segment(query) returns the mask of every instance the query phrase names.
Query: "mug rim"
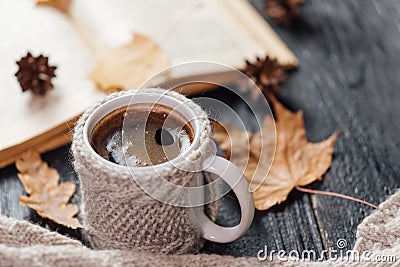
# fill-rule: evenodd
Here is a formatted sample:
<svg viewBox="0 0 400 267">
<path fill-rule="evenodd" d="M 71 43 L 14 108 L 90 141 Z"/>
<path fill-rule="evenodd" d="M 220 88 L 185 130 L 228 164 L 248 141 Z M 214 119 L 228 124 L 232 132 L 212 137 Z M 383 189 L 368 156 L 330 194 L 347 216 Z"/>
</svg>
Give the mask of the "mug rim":
<svg viewBox="0 0 400 267">
<path fill-rule="evenodd" d="M 142 170 L 166 167 L 167 166 L 174 165 L 179 161 L 183 160 L 186 156 L 198 147 L 200 140 L 200 127 L 198 117 L 194 110 L 189 107 L 186 103 L 180 100 L 166 94 L 154 92 L 131 92 L 124 95 L 113 98 L 103 103 L 92 111 L 84 123 L 83 132 L 83 138 L 85 145 L 89 148 L 90 152 L 96 156 L 98 160 L 102 161 L 105 164 L 107 164 L 114 168 L 119 168 L 124 170 L 129 169 L 138 169 Z M 130 166 L 114 163 L 100 156 L 94 149 L 90 143 L 90 135 L 97 124 L 105 117 L 117 109 L 124 107 L 128 107 L 135 104 L 161 104 L 171 108 L 179 112 L 193 128 L 194 132 L 194 137 L 193 141 L 187 150 L 170 160 L 163 163 L 149 166 Z M 167 104 L 159 103 L 159 101 L 163 102 L 163 100 L 175 102 L 174 108 Z M 150 99 L 147 101 L 139 100 L 141 98 L 153 98 L 158 96 L 157 101 L 151 101 Z M 138 98 L 138 102 L 132 101 L 135 97 Z"/>
</svg>

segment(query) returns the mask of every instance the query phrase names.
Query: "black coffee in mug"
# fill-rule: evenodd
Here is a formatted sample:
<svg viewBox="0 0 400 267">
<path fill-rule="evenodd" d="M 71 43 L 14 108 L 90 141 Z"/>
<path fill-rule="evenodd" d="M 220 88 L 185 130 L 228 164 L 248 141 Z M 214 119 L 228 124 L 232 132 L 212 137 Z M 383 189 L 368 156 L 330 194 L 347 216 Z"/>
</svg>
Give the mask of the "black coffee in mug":
<svg viewBox="0 0 400 267">
<path fill-rule="evenodd" d="M 99 155 L 108 160 L 121 165 L 127 165 L 131 167 L 139 167 L 150 166 L 160 164 L 173 159 L 185 151 L 189 148 L 194 138 L 194 131 L 192 127 L 179 112 L 163 105 L 155 104 L 135 104 L 128 107 L 126 106 L 113 111 L 107 115 L 96 124 L 90 136 L 90 144 Z"/>
</svg>

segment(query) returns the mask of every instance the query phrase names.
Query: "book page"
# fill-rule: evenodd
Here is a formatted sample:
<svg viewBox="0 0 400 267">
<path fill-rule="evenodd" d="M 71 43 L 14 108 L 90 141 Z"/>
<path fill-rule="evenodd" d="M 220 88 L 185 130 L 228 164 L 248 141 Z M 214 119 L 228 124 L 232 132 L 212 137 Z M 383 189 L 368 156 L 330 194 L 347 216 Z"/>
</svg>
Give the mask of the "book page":
<svg viewBox="0 0 400 267">
<path fill-rule="evenodd" d="M 129 42 L 135 33 L 140 33 L 148 35 L 160 45 L 169 55 L 172 65 L 195 61 L 211 61 L 239 68 L 244 65 L 244 59 L 252 59 L 256 56 L 263 56 L 267 53 L 272 51 L 265 42 L 260 41 L 249 29 L 249 25 L 240 20 L 240 12 L 246 10 L 239 10 L 238 14 L 234 13 L 234 8 L 240 9 L 241 0 L 228 1 L 222 0 L 171 0 L 167 1 L 149 0 L 144 1 L 140 0 L 78 0 L 73 3 L 71 14 L 73 18 L 96 49 L 100 54 Z M 268 42 L 280 42 L 278 46 L 282 46 L 285 53 L 291 53 L 285 45 L 273 31 L 266 33 L 263 29 L 256 34 L 265 34 L 267 38 L 272 36 Z M 245 13 L 246 19 L 251 19 L 252 14 Z M 261 21 L 267 27 L 267 23 Z"/>
<path fill-rule="evenodd" d="M 94 57 L 77 35 L 74 27 L 66 16 L 53 8 L 41 7 L 36 7 L 33 0 L 19 0 L 17 1 L 0 1 L 0 32 L 1 36 L 0 49 L 1 58 L 0 63 L 1 74 L 0 79 L 0 151 L 26 141 L 36 136 L 43 134 L 73 118 L 102 96 L 93 83 L 86 78 L 95 63 Z M 54 89 L 44 96 L 37 96 L 29 92 L 23 93 L 15 75 L 18 69 L 16 62 L 26 54 L 28 50 L 35 56 L 42 54 L 49 57 L 49 64 L 58 66 L 56 72 L 57 77 L 53 79 Z"/>
<path fill-rule="evenodd" d="M 33 0 L 0 1 L 0 13 L 1 53 L 0 68 L 2 72 L 0 79 L 0 126 L 2 130 L 0 137 L 0 161 L 10 158 L 11 148 L 15 154 L 34 145 L 38 145 L 65 132 L 66 122 L 77 116 L 103 95 L 87 77 L 97 63 L 99 58 L 113 48 L 119 47 L 131 41 L 135 33 L 147 34 L 158 43 L 168 54 L 171 65 L 196 61 L 211 61 L 235 67 L 243 66 L 244 60 L 267 54 L 277 58 L 286 66 L 295 66 L 297 62 L 293 54 L 253 8 L 244 0 L 170 0 L 166 1 L 152 0 L 71 0 L 70 17 L 51 7 L 36 7 Z M 53 79 L 54 88 L 44 96 L 37 96 L 29 92 L 23 93 L 15 75 L 18 68 L 16 61 L 27 54 L 28 50 L 35 56 L 42 54 L 49 57 L 49 63 L 58 67 L 56 71 L 57 77 Z M 207 74 L 218 71 L 214 69 L 188 70 L 183 72 L 170 74 L 170 78 L 177 78 L 190 75 Z"/>
</svg>

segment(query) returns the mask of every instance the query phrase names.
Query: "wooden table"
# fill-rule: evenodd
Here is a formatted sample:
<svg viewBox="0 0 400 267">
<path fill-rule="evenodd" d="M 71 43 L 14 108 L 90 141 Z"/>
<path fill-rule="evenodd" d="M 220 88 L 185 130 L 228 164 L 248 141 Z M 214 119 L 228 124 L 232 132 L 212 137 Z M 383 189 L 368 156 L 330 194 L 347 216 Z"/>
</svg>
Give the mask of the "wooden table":
<svg viewBox="0 0 400 267">
<path fill-rule="evenodd" d="M 399 122 L 400 106 L 400 3 L 396 0 L 377 1 L 371 0 L 337 1 L 327 0 L 308 0 L 302 11 L 302 17 L 292 28 L 274 27 L 299 58 L 300 68 L 291 74 L 284 86 L 281 99 L 284 104 L 293 110 L 303 109 L 308 138 L 312 141 L 320 141 L 339 129 L 342 134 L 337 142 L 332 167 L 326 175 L 323 182 L 313 184 L 312 188 L 347 194 L 378 205 L 400 187 L 400 126 Z M 203 252 L 225 254 L 237 256 L 255 256 L 266 244 L 270 250 L 300 251 L 313 249 L 318 253 L 327 248 L 336 249 L 337 239 L 346 239 L 349 250 L 355 242 L 357 225 L 373 211 L 370 207 L 342 199 L 323 196 L 313 196 L 293 191 L 286 202 L 265 212 L 257 212 L 251 228 L 243 238 L 229 244 L 206 243 Z M 23 207 L 18 202 L 18 196 L 25 193 L 16 176 L 14 165 L 0 170 L 0 214 L 20 219 L 26 219 L 68 235 L 85 240 L 84 232 L 68 230 L 41 218 L 33 211 Z M 70 180 L 78 182 L 70 162 L 69 146 L 65 146 L 45 154 L 43 158 L 61 173 L 63 181 Z M 239 217 L 236 200 L 229 195 L 221 201 L 218 222 L 225 225 L 231 225 L 238 222 Z M 231 100 L 230 105 L 237 110 L 245 112 L 245 108 L 238 102 Z M 262 10 L 262 1 L 252 0 L 257 9 Z M 224 95 L 217 91 L 208 95 L 224 99 Z M 71 202 L 79 204 L 79 190 Z"/>
</svg>

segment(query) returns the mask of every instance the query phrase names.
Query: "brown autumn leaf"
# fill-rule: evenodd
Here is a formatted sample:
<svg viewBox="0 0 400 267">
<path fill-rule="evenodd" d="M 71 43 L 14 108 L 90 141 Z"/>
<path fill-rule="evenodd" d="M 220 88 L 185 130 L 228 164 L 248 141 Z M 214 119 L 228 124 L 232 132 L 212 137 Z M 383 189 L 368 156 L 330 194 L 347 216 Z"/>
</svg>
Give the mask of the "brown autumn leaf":
<svg viewBox="0 0 400 267">
<path fill-rule="evenodd" d="M 168 56 L 161 47 L 150 38 L 144 35 L 139 34 L 135 34 L 133 40 L 129 43 L 123 46 L 110 51 L 103 57 L 95 68 L 91 72 L 90 77 L 97 85 L 100 90 L 106 92 L 138 88 L 144 82 L 150 77 L 168 67 Z"/>
<path fill-rule="evenodd" d="M 46 6 L 55 8 L 66 14 L 69 12 L 69 8 L 71 1 L 72 0 L 36 0 L 36 5 L 39 6 Z"/>
<path fill-rule="evenodd" d="M 38 153 L 32 151 L 28 151 L 21 156 L 21 158 L 16 161 L 16 166 L 19 172 L 18 176 L 29 196 L 20 196 L 19 201 L 22 204 L 36 210 L 39 215 L 44 218 L 47 218 L 57 223 L 73 229 L 82 228 L 82 226 L 77 218 L 73 218 L 78 212 L 78 206 L 73 204 L 68 204 L 69 200 L 75 192 L 76 188 L 74 183 L 70 182 L 66 182 L 59 184 L 60 176 L 56 169 L 49 167 L 47 163 L 43 161 Z"/>
<path fill-rule="evenodd" d="M 277 100 L 273 100 L 273 104 L 277 120 L 276 125 L 276 150 L 273 149 L 275 144 L 273 129 L 273 120 L 269 117 L 264 118 L 263 132 L 262 137 L 258 134 L 251 134 L 235 129 L 235 134 L 230 141 L 229 136 L 221 134 L 221 129 L 215 128 L 219 135 L 215 135 L 218 142 L 226 157 L 229 155 L 226 147 L 239 147 L 243 141 L 243 136 L 249 136 L 250 149 L 250 153 L 244 153 L 238 154 L 239 159 L 232 160 L 240 169 L 244 170 L 244 175 L 249 182 L 253 191 L 255 206 L 258 210 L 265 210 L 286 200 L 289 193 L 297 186 L 305 186 L 317 180 L 322 180 L 322 175 L 331 167 L 333 150 L 338 133 L 336 133 L 326 140 L 318 143 L 310 143 L 307 141 L 302 112 L 294 113 L 283 107 Z M 248 162 L 247 165 L 243 166 L 243 162 Z M 271 154 L 271 151 L 275 151 L 275 155 Z M 272 166 L 269 171 L 269 168 L 272 160 Z M 240 138 L 234 137 L 242 135 Z M 268 172 L 268 177 L 264 177 Z"/>
<path fill-rule="evenodd" d="M 250 184 L 250 186 L 253 192 L 258 189 L 260 185 L 264 183 L 267 175 L 269 172 L 273 162 L 276 146 L 276 135 L 275 122 L 271 116 L 265 116 L 261 130 L 256 134 L 254 134 L 251 140 L 250 153 L 253 163 L 254 167 L 246 171 L 248 172 L 247 176 Z"/>
<path fill-rule="evenodd" d="M 236 165 L 239 169 L 243 171 L 244 175 L 250 184 L 252 189 L 255 190 L 265 179 L 271 166 L 275 149 L 275 129 L 274 120 L 269 116 L 265 116 L 261 131 L 255 134 L 241 130 L 231 124 L 223 122 L 214 122 L 214 139 L 218 142 L 220 147 L 224 153 L 224 156 Z"/>
<path fill-rule="evenodd" d="M 249 132 L 243 131 L 239 129 L 233 125 L 225 122 L 213 121 L 214 131 L 214 139 L 218 142 L 220 147 L 223 152 L 225 157 L 236 165 L 244 174 L 246 178 L 253 172 L 253 166 L 254 162 L 250 156 L 250 141 L 253 135 L 253 134 Z"/>
<path fill-rule="evenodd" d="M 248 157 L 250 153 L 249 143 L 253 135 L 252 133 L 241 130 L 232 124 L 218 121 L 212 121 L 214 130 L 214 139 L 218 142 L 220 147 L 223 151 L 224 155 L 227 159 L 232 160 L 235 156 L 239 159 L 245 156 Z"/>
<path fill-rule="evenodd" d="M 265 210 L 286 200 L 287 196 L 296 186 L 305 186 L 317 180 L 322 180 L 322 177 L 331 166 L 334 145 L 339 133 L 335 133 L 328 139 L 318 143 L 312 143 L 308 142 L 304 126 L 303 111 L 295 113 L 288 110 L 275 99 L 273 105 L 277 120 L 276 124 L 277 134 L 277 145 L 274 160 L 270 171 L 267 178 L 264 182 L 253 194 L 257 210 Z"/>
</svg>

